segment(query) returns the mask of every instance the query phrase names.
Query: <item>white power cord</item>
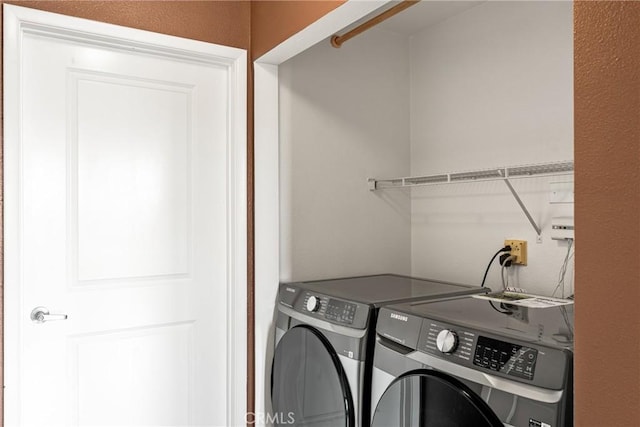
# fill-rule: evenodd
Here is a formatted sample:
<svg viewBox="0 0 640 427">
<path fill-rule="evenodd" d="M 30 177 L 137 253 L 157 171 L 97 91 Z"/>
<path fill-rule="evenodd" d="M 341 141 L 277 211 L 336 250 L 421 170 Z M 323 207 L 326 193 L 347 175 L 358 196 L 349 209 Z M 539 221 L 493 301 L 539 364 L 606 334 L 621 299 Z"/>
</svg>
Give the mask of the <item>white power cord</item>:
<svg viewBox="0 0 640 427">
<path fill-rule="evenodd" d="M 562 291 L 561 294 L 562 298 L 565 298 L 565 277 L 567 270 L 569 262 L 574 255 L 575 251 L 571 252 L 574 245 L 574 239 L 568 239 L 568 246 L 564 261 L 559 272 L 559 276 L 557 285 L 552 293 L 552 297 L 555 297 L 557 292 L 561 287 Z"/>
<path fill-rule="evenodd" d="M 512 255 L 510 255 L 510 256 L 504 259 L 501 265 L 501 276 L 503 288 L 503 290 L 506 290 L 508 286 L 508 273 L 505 281 L 505 276 L 506 264 L 510 261 L 512 261 L 516 259 L 516 257 Z"/>
</svg>

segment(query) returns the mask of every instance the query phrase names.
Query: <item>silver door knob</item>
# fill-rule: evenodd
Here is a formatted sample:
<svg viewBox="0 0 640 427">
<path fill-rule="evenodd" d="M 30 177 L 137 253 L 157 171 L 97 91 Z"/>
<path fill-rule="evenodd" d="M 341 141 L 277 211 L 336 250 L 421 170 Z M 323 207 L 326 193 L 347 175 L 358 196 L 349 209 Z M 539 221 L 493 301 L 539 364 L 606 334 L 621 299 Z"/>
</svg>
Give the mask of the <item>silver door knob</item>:
<svg viewBox="0 0 640 427">
<path fill-rule="evenodd" d="M 30 317 L 35 323 L 43 323 L 47 321 L 62 320 L 66 320 L 68 316 L 65 314 L 50 314 L 49 310 L 45 307 L 37 307 L 32 310 Z"/>
</svg>

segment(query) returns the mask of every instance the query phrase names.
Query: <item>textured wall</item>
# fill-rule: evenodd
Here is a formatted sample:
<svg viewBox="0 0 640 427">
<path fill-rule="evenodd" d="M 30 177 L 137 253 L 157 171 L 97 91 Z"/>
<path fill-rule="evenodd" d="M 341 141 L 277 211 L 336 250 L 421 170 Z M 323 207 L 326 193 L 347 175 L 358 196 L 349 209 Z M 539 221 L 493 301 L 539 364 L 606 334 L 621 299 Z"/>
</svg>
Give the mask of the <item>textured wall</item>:
<svg viewBox="0 0 640 427">
<path fill-rule="evenodd" d="M 267 1 L 260 0 L 252 2 L 251 15 L 251 38 L 253 58 L 258 58 L 294 34 L 300 31 L 326 14 L 343 4 L 346 0 L 319 1 L 308 0 L 302 1 Z"/>
<path fill-rule="evenodd" d="M 640 426 L 640 318 L 638 306 L 640 299 L 640 257 L 637 249 L 640 244 L 640 28 L 640 2 L 575 2 L 575 98 L 576 232 L 579 243 L 576 279 L 576 426 Z"/>
<path fill-rule="evenodd" d="M 246 49 L 250 48 L 250 2 L 238 1 L 30 1 L 10 0 L 3 2 L 37 9 L 130 27 L 197 40 Z"/>
</svg>

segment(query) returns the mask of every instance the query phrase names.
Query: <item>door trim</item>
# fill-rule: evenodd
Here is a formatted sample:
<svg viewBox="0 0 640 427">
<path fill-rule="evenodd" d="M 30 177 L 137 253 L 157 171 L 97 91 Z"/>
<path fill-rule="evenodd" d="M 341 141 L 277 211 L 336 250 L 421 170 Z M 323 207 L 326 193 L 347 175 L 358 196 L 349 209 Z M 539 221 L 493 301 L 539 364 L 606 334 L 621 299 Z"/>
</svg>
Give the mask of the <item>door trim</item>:
<svg viewBox="0 0 640 427">
<path fill-rule="evenodd" d="M 20 220 L 21 208 L 21 103 L 20 99 L 22 42 L 24 33 L 35 33 L 49 37 L 60 38 L 84 44 L 140 53 L 185 61 L 226 67 L 229 72 L 229 138 L 227 142 L 227 200 L 228 204 L 227 221 L 227 301 L 219 305 L 226 308 L 228 326 L 226 338 L 228 371 L 227 378 L 227 419 L 231 425 L 245 425 L 247 374 L 247 319 L 244 314 L 247 310 L 247 131 L 247 54 L 245 50 L 192 40 L 5 4 L 3 8 L 4 16 L 4 132 L 3 186 L 4 212 L 3 224 L 4 274 L 3 280 L 4 296 L 3 340 L 4 356 L 4 420 L 9 425 L 17 425 L 18 403 L 15 374 L 20 363 L 20 344 L 19 340 L 21 289 L 21 225 Z"/>
</svg>

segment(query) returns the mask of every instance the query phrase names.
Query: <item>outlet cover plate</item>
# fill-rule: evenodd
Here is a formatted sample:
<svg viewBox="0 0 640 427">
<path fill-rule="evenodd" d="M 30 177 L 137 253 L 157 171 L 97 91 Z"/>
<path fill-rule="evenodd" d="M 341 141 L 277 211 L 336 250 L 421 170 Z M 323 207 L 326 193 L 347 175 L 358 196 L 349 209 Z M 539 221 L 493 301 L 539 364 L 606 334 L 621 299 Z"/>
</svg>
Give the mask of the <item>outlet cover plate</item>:
<svg viewBox="0 0 640 427">
<path fill-rule="evenodd" d="M 523 240 L 517 240 L 512 239 L 503 241 L 505 246 L 511 246 L 511 252 L 509 253 L 517 258 L 511 262 L 513 263 L 511 264 L 527 266 L 527 241 Z"/>
</svg>

